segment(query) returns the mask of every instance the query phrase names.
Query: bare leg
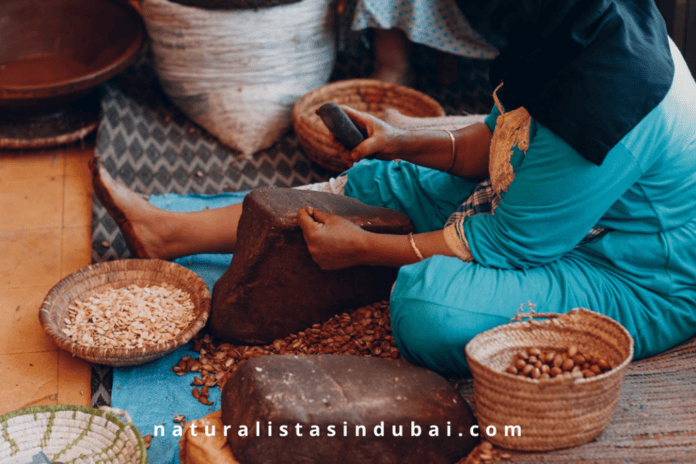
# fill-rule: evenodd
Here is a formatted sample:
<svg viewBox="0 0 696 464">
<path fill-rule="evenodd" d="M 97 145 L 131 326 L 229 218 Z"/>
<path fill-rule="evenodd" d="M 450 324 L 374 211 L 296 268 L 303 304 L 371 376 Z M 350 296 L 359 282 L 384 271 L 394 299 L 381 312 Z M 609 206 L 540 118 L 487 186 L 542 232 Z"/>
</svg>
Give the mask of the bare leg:
<svg viewBox="0 0 696 464">
<path fill-rule="evenodd" d="M 112 178 L 99 160 L 95 160 L 92 164 L 93 181 L 95 193 L 121 230 L 131 252 L 135 257 L 146 258 L 172 259 L 198 253 L 232 253 L 236 244 L 238 223 L 242 210 L 241 203 L 222 208 L 184 213 L 161 210 L 148 202 L 139 195 L 116 181 Z"/>
<path fill-rule="evenodd" d="M 411 48 L 411 44 L 403 32 L 397 29 L 374 29 L 374 38 L 375 68 L 370 78 L 401 85 L 411 85 L 414 78 L 411 66 L 411 60 L 410 56 Z"/>
</svg>

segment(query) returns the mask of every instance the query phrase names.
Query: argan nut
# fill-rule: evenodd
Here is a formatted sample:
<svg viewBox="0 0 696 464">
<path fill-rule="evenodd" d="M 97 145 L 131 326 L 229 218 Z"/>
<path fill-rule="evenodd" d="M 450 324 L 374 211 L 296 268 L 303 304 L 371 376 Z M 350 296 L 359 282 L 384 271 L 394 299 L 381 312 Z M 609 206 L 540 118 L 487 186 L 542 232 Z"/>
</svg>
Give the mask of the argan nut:
<svg viewBox="0 0 696 464">
<path fill-rule="evenodd" d="M 526 352 L 518 352 L 517 355 L 518 358 L 526 361 L 529 357 Z"/>
<path fill-rule="evenodd" d="M 539 380 L 547 380 L 551 378 L 551 376 L 547 373 L 542 373 L 539 377 L 538 381 Z"/>
<path fill-rule="evenodd" d="M 571 376 L 574 378 L 583 378 L 584 376 L 582 372 L 583 371 L 578 370 L 577 371 L 573 371 L 571 372 Z"/>
<path fill-rule="evenodd" d="M 574 366 L 573 360 L 569 358 L 564 361 L 563 362 L 561 368 L 565 371 L 570 371 Z"/>
<path fill-rule="evenodd" d="M 514 367 L 518 369 L 518 371 L 523 370 L 527 364 L 523 359 L 517 359 L 514 364 Z"/>
<path fill-rule="evenodd" d="M 537 361 L 533 363 L 534 367 L 538 369 L 542 369 L 540 368 L 545 365 L 541 361 L 537 360 Z"/>
<path fill-rule="evenodd" d="M 538 379 L 539 378 L 541 374 L 540 369 L 535 367 L 536 368 L 533 368 L 530 374 L 531 378 L 536 379 Z"/>
<path fill-rule="evenodd" d="M 522 374 L 527 375 L 531 373 L 534 368 L 534 366 L 530 364 L 526 364 L 522 371 Z"/>
<path fill-rule="evenodd" d="M 196 388 L 193 388 L 192 393 L 193 397 L 198 400 L 201 396 L 201 392 Z"/>
<path fill-rule="evenodd" d="M 510 366 L 506 369 L 506 373 L 507 372 L 514 375 L 518 373 L 518 369 L 514 366 Z"/>
<path fill-rule="evenodd" d="M 553 377 L 555 377 L 562 374 L 562 371 L 560 367 L 556 366 L 555 366 L 550 369 L 549 374 Z"/>
<path fill-rule="evenodd" d="M 572 345 L 568 348 L 567 352 L 568 356 L 572 358 L 574 356 L 578 353 L 578 348 L 576 345 Z"/>
<path fill-rule="evenodd" d="M 586 358 L 582 355 L 581 354 L 577 354 L 573 356 L 572 357 L 573 362 L 577 365 L 581 365 L 586 362 Z"/>
<path fill-rule="evenodd" d="M 596 374 L 590 370 L 583 370 L 582 372 L 585 378 L 590 378 L 596 376 Z"/>
<path fill-rule="evenodd" d="M 554 350 L 550 350 L 545 353 L 545 362 L 552 363 L 556 355 L 556 353 Z"/>
<path fill-rule="evenodd" d="M 560 367 L 563 363 L 564 360 L 563 359 L 562 355 L 558 354 L 554 357 L 553 362 L 553 367 Z"/>
<path fill-rule="evenodd" d="M 538 358 L 536 356 L 532 355 L 531 357 L 530 355 L 527 361 L 528 363 L 533 364 L 538 361 Z"/>
<path fill-rule="evenodd" d="M 541 368 L 540 369 L 542 373 L 543 374 L 547 374 L 550 372 L 551 368 L 546 364 L 542 364 Z"/>
<path fill-rule="evenodd" d="M 588 369 L 591 371 L 595 373 L 596 374 L 601 374 L 602 372 L 602 370 L 599 365 L 593 365 Z"/>
<path fill-rule="evenodd" d="M 598 358 L 600 359 L 596 359 L 596 364 L 603 370 L 608 370 L 612 368 L 605 358 Z"/>
<path fill-rule="evenodd" d="M 531 356 L 539 357 L 541 354 L 542 353 L 540 349 L 535 347 L 534 348 L 530 348 L 527 353 Z"/>
</svg>

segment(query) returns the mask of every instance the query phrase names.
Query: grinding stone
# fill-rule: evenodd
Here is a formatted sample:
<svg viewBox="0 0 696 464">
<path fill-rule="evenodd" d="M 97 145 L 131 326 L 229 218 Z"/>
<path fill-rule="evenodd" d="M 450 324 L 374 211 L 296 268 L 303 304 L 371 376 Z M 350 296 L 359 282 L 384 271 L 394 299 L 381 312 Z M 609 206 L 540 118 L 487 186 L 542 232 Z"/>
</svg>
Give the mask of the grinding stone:
<svg viewBox="0 0 696 464">
<path fill-rule="evenodd" d="M 222 420 L 228 428 L 227 438 L 236 459 L 243 464 L 308 463 L 451 464 L 467 455 L 479 441 L 470 435 L 470 429 L 476 422 L 467 404 L 447 380 L 433 372 L 404 362 L 347 355 L 275 355 L 258 357 L 244 362 L 225 384 L 222 394 Z M 239 436 L 243 426 L 248 428 L 248 436 Z M 430 436 L 433 427 L 437 427 L 440 436 Z M 365 436 L 355 426 L 365 426 Z M 336 435 L 329 436 L 332 424 Z M 282 436 L 282 426 L 286 426 L 286 436 Z"/>
<path fill-rule="evenodd" d="M 412 231 L 412 224 L 408 217 L 394 210 L 369 206 L 352 198 L 320 192 L 283 188 L 264 188 L 252 191 L 245 198 L 237 234 L 237 250 L 228 269 L 214 286 L 210 326 L 212 333 L 219 338 L 229 342 L 249 344 L 267 344 L 308 327 L 315 323 L 323 323 L 334 315 L 387 299 L 396 274 L 394 269 L 380 266 L 361 266 L 342 270 L 324 271 L 312 259 L 297 221 L 297 210 L 307 206 L 344 217 L 366 230 L 378 233 L 406 234 Z"/>
</svg>

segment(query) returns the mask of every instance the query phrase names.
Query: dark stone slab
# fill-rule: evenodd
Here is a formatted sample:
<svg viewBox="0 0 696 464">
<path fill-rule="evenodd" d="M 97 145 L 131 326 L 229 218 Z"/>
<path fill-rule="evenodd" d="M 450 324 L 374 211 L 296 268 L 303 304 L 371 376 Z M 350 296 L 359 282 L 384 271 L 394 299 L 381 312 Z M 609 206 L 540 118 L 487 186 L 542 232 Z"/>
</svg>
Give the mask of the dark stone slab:
<svg viewBox="0 0 696 464">
<path fill-rule="evenodd" d="M 238 229 L 237 250 L 228 269 L 214 286 L 210 326 L 214 335 L 226 341 L 249 344 L 265 344 L 325 321 L 335 314 L 387 299 L 395 277 L 395 269 L 376 266 L 361 266 L 343 270 L 323 271 L 312 259 L 297 221 L 297 210 L 307 206 L 347 218 L 364 229 L 378 233 L 405 234 L 413 230 L 408 217 L 394 210 L 369 206 L 352 198 L 325 193 L 283 188 L 265 188 L 252 191 L 245 198 Z"/>
<path fill-rule="evenodd" d="M 323 122 L 341 144 L 348 150 L 352 150 L 366 138 L 341 107 L 334 103 L 325 103 L 315 111 L 319 115 Z"/>
<path fill-rule="evenodd" d="M 431 371 L 402 362 L 346 355 L 276 356 L 258 357 L 244 362 L 226 383 L 222 393 L 222 420 L 228 428 L 227 438 L 236 459 L 243 464 L 311 463 L 452 464 L 468 454 L 479 441 L 470 435 L 470 428 L 476 422 L 467 404 L 448 381 Z M 429 436 L 435 426 L 440 436 Z M 240 436 L 244 426 L 248 429 L 248 436 Z M 330 437 L 330 426 L 334 426 L 335 436 Z M 366 436 L 355 426 L 364 426 Z M 283 425 L 287 436 L 283 436 Z"/>
</svg>

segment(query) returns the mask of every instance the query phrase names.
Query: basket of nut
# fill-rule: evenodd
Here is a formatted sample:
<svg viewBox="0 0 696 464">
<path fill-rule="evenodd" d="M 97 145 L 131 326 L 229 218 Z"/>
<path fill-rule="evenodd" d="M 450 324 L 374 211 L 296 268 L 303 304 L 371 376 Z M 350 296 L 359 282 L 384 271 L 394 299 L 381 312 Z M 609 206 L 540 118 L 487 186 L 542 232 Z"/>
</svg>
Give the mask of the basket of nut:
<svg viewBox="0 0 696 464">
<path fill-rule="evenodd" d="M 143 364 L 163 356 L 191 340 L 205 325 L 209 317 L 211 297 L 208 287 L 202 279 L 192 271 L 175 263 L 153 259 L 125 259 L 96 264 L 84 268 L 66 277 L 51 289 L 43 302 L 39 312 L 40 325 L 60 348 L 93 363 L 117 367 Z"/>
<path fill-rule="evenodd" d="M 516 318 L 511 323 L 491 329 L 476 336 L 467 344 L 465 352 L 473 377 L 475 404 L 475 412 L 481 431 L 488 431 L 487 440 L 504 448 L 526 451 L 544 451 L 571 447 L 585 443 L 600 435 L 609 424 L 617 405 L 626 368 L 632 360 L 634 349 L 633 339 L 626 329 L 611 318 L 583 308 L 576 308 L 565 314 L 525 312 L 518 311 Z"/>
</svg>

